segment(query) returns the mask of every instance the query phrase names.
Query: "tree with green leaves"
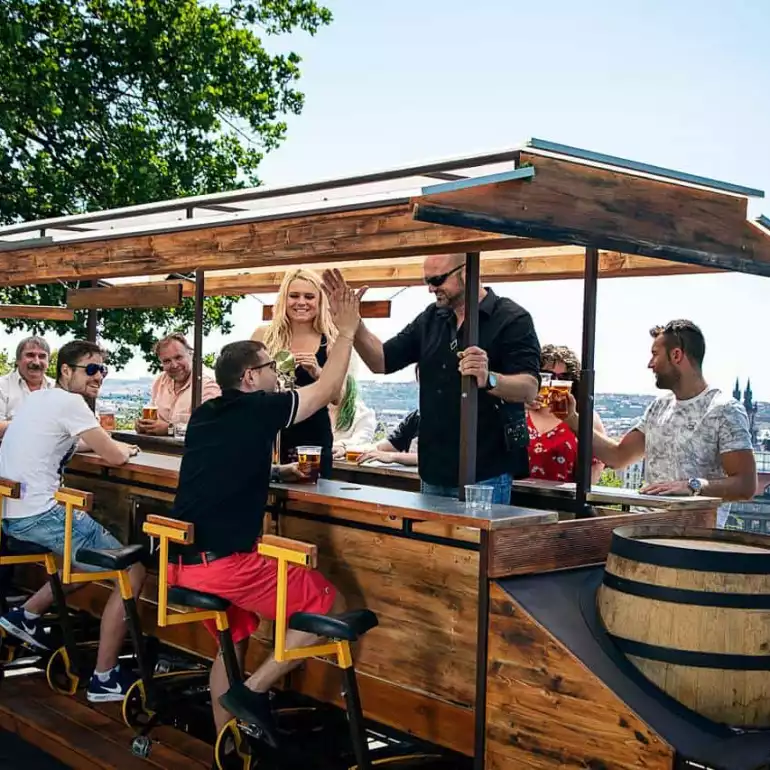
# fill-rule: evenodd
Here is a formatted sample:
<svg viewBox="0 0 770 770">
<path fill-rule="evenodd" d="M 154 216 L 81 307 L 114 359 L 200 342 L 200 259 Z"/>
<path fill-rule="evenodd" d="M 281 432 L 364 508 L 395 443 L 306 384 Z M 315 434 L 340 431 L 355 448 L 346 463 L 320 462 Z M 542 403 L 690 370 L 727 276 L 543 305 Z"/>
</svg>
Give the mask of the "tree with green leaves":
<svg viewBox="0 0 770 770">
<path fill-rule="evenodd" d="M 262 39 L 299 30 L 312 34 L 332 20 L 330 11 L 312 0 L 230 0 L 221 5 L 193 0 L 6 0 L 0 4 L 0 193 L 0 223 L 11 223 L 221 191 L 260 183 L 256 172 L 263 155 L 285 139 L 285 116 L 302 112 L 303 94 L 296 88 L 300 59 L 295 53 L 273 53 Z M 190 327 L 193 319 L 193 301 L 187 298 L 180 308 L 153 310 L 110 310 L 99 313 L 99 335 L 112 349 L 112 364 L 123 366 L 138 347 L 151 362 L 150 349 L 157 335 Z M 0 288 L 0 303 L 63 305 L 67 288 L 60 284 Z M 4 320 L 5 329 L 85 336 L 86 312 L 78 312 L 74 323 Z M 206 298 L 203 331 L 230 331 L 229 315 L 236 298 Z"/>
</svg>

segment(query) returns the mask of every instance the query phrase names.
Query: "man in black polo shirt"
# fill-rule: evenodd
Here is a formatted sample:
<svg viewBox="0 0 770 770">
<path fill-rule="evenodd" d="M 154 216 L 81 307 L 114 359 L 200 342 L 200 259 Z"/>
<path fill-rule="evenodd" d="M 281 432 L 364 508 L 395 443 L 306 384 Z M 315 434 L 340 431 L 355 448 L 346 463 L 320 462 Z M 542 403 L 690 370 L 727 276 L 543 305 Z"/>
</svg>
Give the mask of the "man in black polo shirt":
<svg viewBox="0 0 770 770">
<path fill-rule="evenodd" d="M 420 366 L 420 440 L 418 444 L 418 463 L 423 493 L 455 497 L 458 493 L 461 397 L 461 375 L 475 375 L 478 385 L 478 434 L 476 480 L 494 486 L 493 501 L 509 504 L 512 477 L 528 476 L 527 433 L 523 403 L 536 400 L 539 382 L 540 347 L 530 314 L 510 299 L 499 297 L 490 289 L 481 288 L 479 298 L 479 346 L 467 347 L 462 343 L 464 331 L 465 256 L 457 254 L 427 257 L 423 263 L 424 279 L 437 300 L 396 336 L 384 344 L 360 322 L 354 348 L 374 373 L 392 373 L 414 363 Z M 339 270 L 324 272 L 324 285 L 330 295 L 348 290 Z"/>
<path fill-rule="evenodd" d="M 261 534 L 271 474 L 275 480 L 296 478 L 297 466 L 280 466 L 271 471 L 273 443 L 279 431 L 303 420 L 329 404 L 341 389 L 348 368 L 354 334 L 360 320 L 356 295 L 350 290 L 330 303 L 338 334 L 318 381 L 293 392 L 276 392 L 276 362 L 270 358 L 263 343 L 254 341 L 232 342 L 223 348 L 214 369 L 222 395 L 204 403 L 193 412 L 188 427 L 173 515 L 196 526 L 194 547 L 176 547 L 170 555 L 169 578 L 170 584 L 214 594 L 232 602 L 228 614 L 231 631 L 241 665 L 250 635 L 256 630 L 260 618 L 274 619 L 277 588 L 277 563 L 258 554 L 255 547 Z M 272 685 L 297 663 L 279 663 L 271 656 L 244 684 L 229 689 L 221 654 L 212 665 L 210 684 L 215 723 L 218 732 L 231 717 L 256 718 L 269 740 L 274 734 L 267 693 Z M 342 598 L 320 572 L 289 565 L 287 614 L 303 611 L 324 614 L 342 610 Z M 316 643 L 315 636 L 289 629 L 285 642 L 288 648 Z M 213 623 L 208 624 L 209 631 L 217 638 Z"/>
</svg>

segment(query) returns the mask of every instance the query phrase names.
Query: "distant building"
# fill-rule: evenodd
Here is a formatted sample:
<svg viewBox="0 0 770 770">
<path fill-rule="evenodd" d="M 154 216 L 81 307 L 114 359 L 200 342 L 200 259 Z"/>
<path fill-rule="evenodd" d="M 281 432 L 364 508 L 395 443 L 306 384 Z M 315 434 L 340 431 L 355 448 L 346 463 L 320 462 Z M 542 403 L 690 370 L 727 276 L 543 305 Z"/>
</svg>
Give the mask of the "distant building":
<svg viewBox="0 0 770 770">
<path fill-rule="evenodd" d="M 752 444 L 756 446 L 758 441 L 756 425 L 756 421 L 758 410 L 758 405 L 753 398 L 753 392 L 751 387 L 750 378 L 747 379 L 747 383 L 742 398 L 739 379 L 736 378 L 735 386 L 732 394 L 734 399 L 739 402 L 742 402 L 746 410 L 749 420 Z"/>
<path fill-rule="evenodd" d="M 643 459 L 628 466 L 618 473 L 621 479 L 623 488 L 637 490 L 642 486 L 644 479 L 645 460 Z"/>
</svg>

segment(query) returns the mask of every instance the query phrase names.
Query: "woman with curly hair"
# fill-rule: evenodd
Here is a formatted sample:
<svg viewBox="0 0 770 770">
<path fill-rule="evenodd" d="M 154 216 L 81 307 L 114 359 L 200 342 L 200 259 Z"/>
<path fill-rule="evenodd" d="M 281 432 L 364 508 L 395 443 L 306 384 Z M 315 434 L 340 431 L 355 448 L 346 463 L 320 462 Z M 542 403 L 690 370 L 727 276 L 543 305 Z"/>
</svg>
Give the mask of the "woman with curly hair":
<svg viewBox="0 0 770 770">
<path fill-rule="evenodd" d="M 527 405 L 527 423 L 530 437 L 529 450 L 530 478 L 555 481 L 574 482 L 577 460 L 578 438 L 562 419 L 554 415 L 546 405 Z M 580 371 L 580 363 L 574 352 L 566 346 L 549 345 L 542 346 L 541 355 L 541 373 L 552 373 L 555 379 L 572 381 L 572 395 L 578 398 Z M 592 484 L 597 484 L 605 465 L 594 457 L 591 474 Z M 594 428 L 604 434 L 604 427 L 598 414 L 594 412 Z"/>
<path fill-rule="evenodd" d="M 322 290 L 320 275 L 310 270 L 298 268 L 287 272 L 282 282 L 274 308 L 272 323 L 255 329 L 251 339 L 263 342 L 272 358 L 280 351 L 291 351 L 297 365 L 295 382 L 297 387 L 307 386 L 318 379 L 337 335 L 332 322 L 327 298 Z M 302 423 L 296 424 L 280 433 L 281 463 L 287 463 L 296 459 L 296 446 L 309 445 L 322 447 L 320 475 L 325 478 L 331 477 L 333 436 L 328 407 L 324 407 Z"/>
</svg>

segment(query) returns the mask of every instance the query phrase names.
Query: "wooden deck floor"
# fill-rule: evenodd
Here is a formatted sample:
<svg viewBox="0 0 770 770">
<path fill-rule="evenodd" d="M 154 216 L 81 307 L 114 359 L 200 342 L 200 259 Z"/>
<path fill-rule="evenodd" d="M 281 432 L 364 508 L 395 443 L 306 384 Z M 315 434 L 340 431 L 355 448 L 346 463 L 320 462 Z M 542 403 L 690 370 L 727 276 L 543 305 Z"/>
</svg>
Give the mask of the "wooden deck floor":
<svg viewBox="0 0 770 770">
<path fill-rule="evenodd" d="M 103 704 L 96 706 L 87 703 L 83 694 L 73 697 L 55 694 L 49 688 L 43 676 L 35 675 L 7 677 L 0 684 L 0 726 L 57 759 L 66 766 L 79 770 L 209 770 L 212 766 L 212 748 L 207 744 L 172 728 L 160 728 L 154 731 L 152 753 L 148 759 L 141 759 L 131 754 L 129 746 L 134 732 L 123 723 L 119 704 Z"/>
</svg>

